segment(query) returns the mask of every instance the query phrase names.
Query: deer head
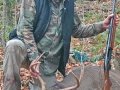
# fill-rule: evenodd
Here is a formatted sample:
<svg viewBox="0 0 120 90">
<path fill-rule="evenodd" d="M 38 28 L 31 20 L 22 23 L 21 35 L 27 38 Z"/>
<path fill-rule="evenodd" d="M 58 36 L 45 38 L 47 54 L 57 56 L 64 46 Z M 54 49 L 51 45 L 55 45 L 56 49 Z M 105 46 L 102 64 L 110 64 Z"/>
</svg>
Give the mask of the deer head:
<svg viewBox="0 0 120 90">
<path fill-rule="evenodd" d="M 84 65 L 82 64 L 82 68 L 80 69 L 80 73 L 81 73 L 80 76 L 78 77 L 73 72 L 71 72 L 75 79 L 76 79 L 77 84 L 73 86 L 70 87 L 64 88 L 63 89 L 59 89 L 59 90 L 73 90 L 79 87 L 84 73 Z M 37 76 L 38 77 L 38 79 L 41 85 L 41 90 L 46 90 L 46 84 L 43 80 L 39 75 Z M 36 58 L 35 63 L 31 67 L 33 67 L 35 65 L 38 64 L 40 59 L 44 53 L 41 54 L 38 58 Z M 36 90 L 40 90 L 40 88 L 35 85 L 34 85 L 34 88 L 36 88 Z M 36 72 L 35 70 L 32 70 Z M 53 87 L 54 88 L 54 87 Z M 39 88 L 39 89 L 38 88 Z M 34 90 L 35 90 L 35 89 Z"/>
</svg>

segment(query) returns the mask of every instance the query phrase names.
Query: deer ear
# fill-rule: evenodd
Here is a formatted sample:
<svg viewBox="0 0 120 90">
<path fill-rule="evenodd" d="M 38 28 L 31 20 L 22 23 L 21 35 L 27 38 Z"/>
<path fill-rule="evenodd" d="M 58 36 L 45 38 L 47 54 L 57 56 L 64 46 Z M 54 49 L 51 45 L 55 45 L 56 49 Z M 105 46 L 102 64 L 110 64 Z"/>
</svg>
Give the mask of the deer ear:
<svg viewBox="0 0 120 90">
<path fill-rule="evenodd" d="M 49 88 L 49 90 L 58 90 L 64 88 L 63 86 L 57 83 L 55 85 Z"/>
<path fill-rule="evenodd" d="M 41 88 L 35 84 L 31 82 L 29 82 L 29 90 L 41 90 Z"/>
</svg>

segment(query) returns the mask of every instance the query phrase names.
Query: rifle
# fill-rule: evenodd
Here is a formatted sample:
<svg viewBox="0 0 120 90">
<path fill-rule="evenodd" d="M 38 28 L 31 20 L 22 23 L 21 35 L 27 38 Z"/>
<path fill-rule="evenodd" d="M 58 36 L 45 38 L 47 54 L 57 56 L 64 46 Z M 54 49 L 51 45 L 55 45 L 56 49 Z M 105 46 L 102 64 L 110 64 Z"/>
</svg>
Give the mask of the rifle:
<svg viewBox="0 0 120 90">
<path fill-rule="evenodd" d="M 116 27 L 114 24 L 114 18 L 111 18 L 110 23 L 108 34 L 108 38 L 106 48 L 106 50 L 104 62 L 104 76 L 105 80 L 104 85 L 104 90 L 110 90 L 110 88 L 112 84 L 109 77 L 109 72 L 111 68 L 110 62 L 111 60 L 111 56 L 114 45 L 114 39 Z M 116 4 L 116 0 L 114 0 L 113 3 L 112 10 L 112 14 L 114 14 Z"/>
</svg>

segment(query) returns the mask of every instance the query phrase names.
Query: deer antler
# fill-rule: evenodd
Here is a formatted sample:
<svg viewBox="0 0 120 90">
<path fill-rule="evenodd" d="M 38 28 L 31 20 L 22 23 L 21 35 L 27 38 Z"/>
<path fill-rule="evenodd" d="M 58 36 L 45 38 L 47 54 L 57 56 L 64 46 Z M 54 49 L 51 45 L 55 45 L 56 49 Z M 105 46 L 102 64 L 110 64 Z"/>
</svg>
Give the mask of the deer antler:
<svg viewBox="0 0 120 90">
<path fill-rule="evenodd" d="M 59 89 L 60 90 L 73 90 L 79 87 L 83 76 L 84 74 L 84 64 L 82 64 L 80 77 L 79 78 L 72 72 L 71 72 L 75 78 L 77 82 L 78 83 L 74 86 L 68 87 L 69 88 Z"/>
<path fill-rule="evenodd" d="M 40 76 L 41 75 L 37 75 L 38 79 L 41 84 L 41 86 L 42 90 L 46 90 L 46 84 Z M 45 52 L 43 52 L 40 56 L 35 59 L 35 63 L 30 67 L 32 67 L 37 64 L 40 63 L 39 61 Z M 36 72 L 36 71 L 33 67 L 33 71 Z"/>
<path fill-rule="evenodd" d="M 39 82 L 40 80 L 42 90 L 46 90 L 46 84 L 43 80 L 39 75 L 37 75 Z"/>
</svg>

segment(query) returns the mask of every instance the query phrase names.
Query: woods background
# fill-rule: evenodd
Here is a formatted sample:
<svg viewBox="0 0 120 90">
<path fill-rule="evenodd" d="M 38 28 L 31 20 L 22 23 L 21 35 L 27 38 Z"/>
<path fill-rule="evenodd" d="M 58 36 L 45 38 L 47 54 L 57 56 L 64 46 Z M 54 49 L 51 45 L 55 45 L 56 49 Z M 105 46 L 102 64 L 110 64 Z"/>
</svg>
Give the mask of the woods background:
<svg viewBox="0 0 120 90">
<path fill-rule="evenodd" d="M 8 40 L 9 33 L 15 28 L 16 28 L 17 22 L 19 15 L 20 6 L 21 0 L 0 0 L 0 87 L 1 85 L 0 90 L 2 90 L 2 64 L 4 52 L 4 48 L 6 43 Z M 84 65 L 103 65 L 104 60 L 103 59 L 103 58 L 105 51 L 107 39 L 107 35 L 108 33 L 107 31 L 105 32 L 93 37 L 82 39 L 78 39 L 72 38 L 71 46 L 71 50 L 76 50 L 83 53 L 84 54 L 88 57 L 88 62 L 84 62 Z M 78 14 L 81 20 L 84 24 L 90 24 L 95 22 L 99 22 L 105 19 L 112 11 L 111 12 L 112 8 L 113 0 L 76 0 L 76 5 L 78 10 Z M 119 70 L 120 63 L 119 65 L 120 55 L 120 24 L 119 24 L 116 31 L 115 40 L 115 44 L 114 46 L 112 58 L 113 68 L 118 68 Z M 22 90 L 28 90 L 27 87 L 27 83 L 30 79 L 30 75 L 29 72 L 23 69 L 21 69 L 21 74 L 22 80 L 21 78 L 22 84 Z M 71 62 L 73 63 L 71 63 L 67 64 L 66 72 L 70 72 L 73 68 L 79 66 L 80 64 Z M 120 0 L 117 0 L 116 9 L 115 7 L 115 12 L 119 18 L 120 20 Z M 61 77 L 59 73 L 56 75 L 59 81 L 63 80 L 62 79 L 62 75 Z"/>
</svg>

